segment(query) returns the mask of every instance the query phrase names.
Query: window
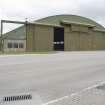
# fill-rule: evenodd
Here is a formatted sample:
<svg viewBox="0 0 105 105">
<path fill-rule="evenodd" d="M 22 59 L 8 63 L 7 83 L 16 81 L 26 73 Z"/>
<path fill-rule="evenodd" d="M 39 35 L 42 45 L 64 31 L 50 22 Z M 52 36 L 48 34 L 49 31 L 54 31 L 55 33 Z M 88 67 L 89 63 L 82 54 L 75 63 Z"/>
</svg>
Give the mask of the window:
<svg viewBox="0 0 105 105">
<path fill-rule="evenodd" d="M 8 48 L 12 48 L 12 43 L 8 43 Z"/>
<path fill-rule="evenodd" d="M 18 43 L 14 43 L 14 48 L 18 48 Z"/>
<path fill-rule="evenodd" d="M 8 48 L 24 48 L 24 43 L 8 43 Z"/>
<path fill-rule="evenodd" d="M 23 43 L 19 43 L 19 48 L 24 48 L 24 47 Z"/>
</svg>

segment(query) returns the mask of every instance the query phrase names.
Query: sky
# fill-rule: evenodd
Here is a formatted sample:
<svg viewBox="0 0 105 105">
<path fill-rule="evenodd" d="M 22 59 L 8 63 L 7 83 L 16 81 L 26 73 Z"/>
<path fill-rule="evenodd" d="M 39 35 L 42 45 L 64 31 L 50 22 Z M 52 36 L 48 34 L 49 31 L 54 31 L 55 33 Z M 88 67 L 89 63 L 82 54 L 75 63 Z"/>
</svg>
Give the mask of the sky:
<svg viewBox="0 0 105 105">
<path fill-rule="evenodd" d="M 25 21 L 25 18 L 28 18 L 28 21 L 33 21 L 44 17 L 53 15 L 68 14 L 83 16 L 94 20 L 99 23 L 105 26 L 105 0 L 0 0 L 0 20 L 3 19 L 16 20 L 21 21 Z M 9 24 L 5 24 L 4 26 L 4 30 L 6 31 L 15 28 L 13 27 L 17 27 L 17 25 Z"/>
</svg>

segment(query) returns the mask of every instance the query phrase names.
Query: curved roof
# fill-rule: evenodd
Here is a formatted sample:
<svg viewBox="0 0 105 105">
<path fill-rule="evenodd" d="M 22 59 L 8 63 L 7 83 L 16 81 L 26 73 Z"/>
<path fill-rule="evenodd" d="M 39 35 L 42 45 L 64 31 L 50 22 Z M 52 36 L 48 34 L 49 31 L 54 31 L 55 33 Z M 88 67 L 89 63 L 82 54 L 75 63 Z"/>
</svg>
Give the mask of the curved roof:
<svg viewBox="0 0 105 105">
<path fill-rule="evenodd" d="M 57 25 L 61 26 L 60 22 L 63 21 L 73 22 L 77 23 L 86 24 L 90 24 L 95 26 L 95 29 L 102 29 L 103 31 L 104 27 L 103 26 L 92 20 L 81 16 L 71 15 L 54 15 L 56 16 L 51 16 L 41 19 L 40 19 L 34 22 L 36 22 L 44 24 L 48 24 L 53 25 L 57 26 L 55 25 L 59 26 Z"/>
<path fill-rule="evenodd" d="M 105 28 L 101 25 L 90 19 L 84 17 L 73 15 L 54 15 L 56 16 L 51 16 L 38 20 L 34 21 L 35 24 L 51 25 L 54 26 L 63 26 L 59 23 L 63 22 L 66 23 L 64 22 L 69 23 L 73 23 L 82 24 L 83 26 L 83 24 L 91 26 L 96 26 L 95 29 L 99 31 L 105 31 Z M 20 27 L 15 29 L 9 32 L 4 34 L 3 38 L 6 39 L 20 39 L 18 40 L 22 39 L 22 40 L 26 39 L 26 36 L 25 27 L 23 26 Z"/>
<path fill-rule="evenodd" d="M 19 40 L 25 40 L 26 38 L 26 31 L 24 26 L 22 26 L 20 27 L 15 29 L 11 31 L 4 34 L 3 37 L 5 39 L 13 39 L 16 40 L 14 39 Z"/>
</svg>

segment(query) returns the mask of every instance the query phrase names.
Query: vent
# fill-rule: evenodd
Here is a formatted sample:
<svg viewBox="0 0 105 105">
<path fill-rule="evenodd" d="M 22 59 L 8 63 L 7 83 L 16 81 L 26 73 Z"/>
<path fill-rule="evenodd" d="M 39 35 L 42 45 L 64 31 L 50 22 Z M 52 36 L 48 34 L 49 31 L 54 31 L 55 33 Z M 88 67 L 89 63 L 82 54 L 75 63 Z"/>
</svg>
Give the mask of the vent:
<svg viewBox="0 0 105 105">
<path fill-rule="evenodd" d="M 30 95 L 26 95 L 14 96 L 3 97 L 3 100 L 4 102 L 15 101 L 27 100 L 31 100 L 32 99 L 32 95 L 28 94 Z"/>
</svg>

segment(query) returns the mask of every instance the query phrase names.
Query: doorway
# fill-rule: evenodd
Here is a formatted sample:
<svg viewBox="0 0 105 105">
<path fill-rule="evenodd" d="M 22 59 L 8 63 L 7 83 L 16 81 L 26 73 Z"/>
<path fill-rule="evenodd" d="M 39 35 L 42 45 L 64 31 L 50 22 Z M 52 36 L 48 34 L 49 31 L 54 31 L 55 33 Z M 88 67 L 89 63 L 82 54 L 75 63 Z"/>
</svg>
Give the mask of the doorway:
<svg viewBox="0 0 105 105">
<path fill-rule="evenodd" d="M 57 51 L 64 51 L 64 28 L 54 27 L 54 44 L 53 42 L 54 46 L 54 50 Z"/>
</svg>

